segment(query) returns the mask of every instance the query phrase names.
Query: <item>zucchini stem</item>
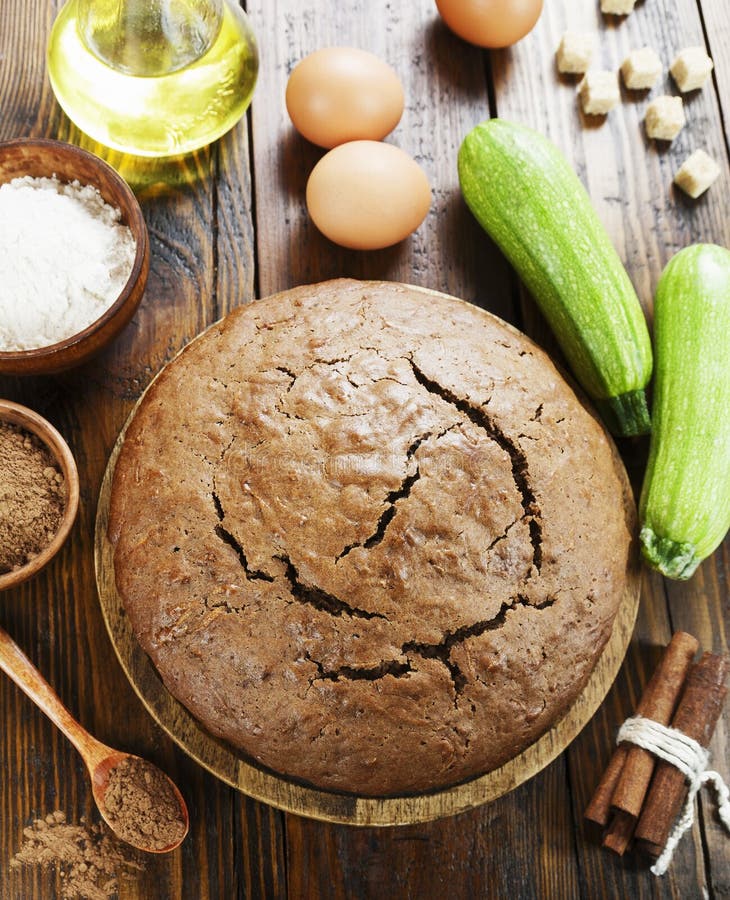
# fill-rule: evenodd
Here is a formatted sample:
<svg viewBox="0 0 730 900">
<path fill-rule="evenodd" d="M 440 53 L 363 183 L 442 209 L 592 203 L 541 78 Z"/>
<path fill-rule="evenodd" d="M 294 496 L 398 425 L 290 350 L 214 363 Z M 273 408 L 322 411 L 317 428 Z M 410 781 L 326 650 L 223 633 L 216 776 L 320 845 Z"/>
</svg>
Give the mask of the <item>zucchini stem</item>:
<svg viewBox="0 0 730 900">
<path fill-rule="evenodd" d="M 641 388 L 614 397 L 593 399 L 597 409 L 611 431 L 618 436 L 625 437 L 637 436 L 649 433 L 651 429 L 651 422 L 647 402 L 645 390 Z"/>
<path fill-rule="evenodd" d="M 669 538 L 659 536 L 648 526 L 643 526 L 640 531 L 640 541 L 642 553 L 651 566 L 670 579 L 687 580 L 694 574 L 701 560 L 697 555 L 694 547 L 691 543 L 675 541 Z"/>
</svg>

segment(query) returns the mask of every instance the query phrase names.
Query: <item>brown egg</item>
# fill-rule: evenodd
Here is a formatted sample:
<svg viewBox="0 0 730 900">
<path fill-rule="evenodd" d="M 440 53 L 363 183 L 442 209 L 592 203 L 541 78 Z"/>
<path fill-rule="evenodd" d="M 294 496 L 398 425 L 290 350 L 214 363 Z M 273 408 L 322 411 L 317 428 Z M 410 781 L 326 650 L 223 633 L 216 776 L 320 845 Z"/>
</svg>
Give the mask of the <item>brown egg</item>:
<svg viewBox="0 0 730 900">
<path fill-rule="evenodd" d="M 331 148 L 348 141 L 363 139 L 380 140 L 392 131 L 400 120 L 404 106 L 403 89 L 396 73 L 390 66 L 371 53 L 354 48 L 336 47 L 316 51 L 299 62 L 290 75 L 286 90 L 286 106 L 294 126 L 305 138 L 322 147 Z"/>
<path fill-rule="evenodd" d="M 436 5 L 441 16 L 449 28 L 464 40 L 481 47 L 496 48 L 510 46 L 525 36 L 535 25 L 542 11 L 543 0 L 436 0 Z"/>
<path fill-rule="evenodd" d="M 356 141 L 343 144 L 330 151 L 314 167 L 307 183 L 306 200 L 310 216 L 319 230 L 333 242 L 352 249 L 369 250 L 387 247 L 404 239 L 419 226 L 427 214 L 431 201 L 431 191 L 425 173 L 409 155 L 393 145 L 371 141 Z"/>
</svg>

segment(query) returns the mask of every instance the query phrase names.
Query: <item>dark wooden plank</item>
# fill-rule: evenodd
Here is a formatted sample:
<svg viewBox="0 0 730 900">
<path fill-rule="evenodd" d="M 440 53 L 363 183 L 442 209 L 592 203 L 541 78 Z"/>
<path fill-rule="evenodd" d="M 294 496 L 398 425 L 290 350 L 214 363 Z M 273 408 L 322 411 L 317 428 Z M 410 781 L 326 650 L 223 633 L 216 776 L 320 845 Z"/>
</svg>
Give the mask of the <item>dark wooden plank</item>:
<svg viewBox="0 0 730 900">
<path fill-rule="evenodd" d="M 215 184 L 215 303 L 208 316 L 209 321 L 215 320 L 237 306 L 254 298 L 255 262 L 255 246 L 248 134 L 248 123 L 242 123 L 216 145 L 217 178 Z M 253 801 L 234 791 L 232 800 L 236 843 L 232 859 L 225 860 L 221 872 L 234 868 L 239 893 L 244 897 L 265 897 L 274 899 L 285 896 L 285 854 L 284 815 L 271 807 Z"/>
<path fill-rule="evenodd" d="M 489 115 L 482 52 L 459 41 L 441 24 L 431 0 L 423 0 L 406 6 L 380 1 L 364 5 L 353 0 L 317 8 L 312 3 L 306 9 L 294 1 L 251 0 L 247 7 L 261 44 L 262 69 L 253 108 L 252 130 L 254 150 L 259 292 L 262 296 L 295 285 L 340 276 L 400 280 L 462 296 L 508 319 L 513 315 L 509 273 L 501 257 L 479 239 L 479 230 L 459 195 L 455 158 L 461 139 L 473 124 Z M 434 193 L 431 211 L 415 235 L 400 245 L 376 252 L 360 253 L 341 249 L 324 238 L 307 218 L 304 189 L 310 171 L 324 152 L 301 138 L 290 124 L 284 102 L 286 80 L 293 66 L 309 52 L 331 45 L 354 46 L 371 51 L 394 66 L 404 86 L 405 110 L 401 122 L 387 140 L 414 156 L 428 175 Z"/>
<path fill-rule="evenodd" d="M 9 2 L 3 4 L 0 14 L 0 60 L 4 61 L 0 67 L 0 95 L 2 102 L 0 109 L 0 140 L 23 136 L 41 137 L 43 133 L 41 124 L 43 117 L 39 112 L 48 89 L 45 77 L 45 45 L 55 12 L 55 4 L 51 2 L 23 4 Z"/>
<path fill-rule="evenodd" d="M 730 656 L 730 590 L 728 586 L 728 572 L 730 568 L 730 536 L 712 557 L 704 562 L 690 581 L 686 583 L 671 582 L 668 587 L 671 620 L 674 628 L 689 631 L 697 636 L 703 649 Z M 717 818 L 715 793 L 708 788 L 701 795 L 703 838 L 709 873 L 709 881 L 717 897 L 730 895 L 730 837 Z M 727 702 L 710 746 L 711 756 L 710 767 L 721 774 L 726 783 L 730 785 L 730 706 Z"/>
<path fill-rule="evenodd" d="M 475 225 L 458 194 L 456 155 L 462 138 L 472 126 L 489 115 L 484 53 L 459 41 L 440 23 L 430 2 L 420 2 L 407 9 L 382 2 L 363 7 L 353 2 L 339 4 L 322 17 L 293 3 L 249 3 L 253 23 L 262 39 L 262 58 L 267 59 L 259 90 L 273 101 L 253 107 L 253 139 L 260 294 L 338 274 L 401 279 L 448 291 L 475 301 L 515 321 L 512 275 Z M 463 818 L 420 827 L 408 841 L 402 831 L 355 832 L 287 818 L 287 847 L 290 893 L 296 896 L 321 889 L 333 878 L 333 897 L 349 889 L 356 895 L 374 895 L 385 890 L 403 896 L 419 890 L 432 897 L 444 886 L 464 897 L 488 884 L 500 885 L 505 892 L 535 890 L 535 896 L 577 896 L 577 876 L 571 852 L 573 840 L 563 766 L 558 764 L 514 795 L 470 816 L 470 832 L 465 834 Z M 307 218 L 303 200 L 307 175 L 322 153 L 292 132 L 283 103 L 287 73 L 307 52 L 333 44 L 358 46 L 372 51 L 393 64 L 404 82 L 406 109 L 402 123 L 388 140 L 415 154 L 429 175 L 434 191 L 434 205 L 423 227 L 402 248 L 360 255 L 336 247 L 321 237 Z M 531 851 L 535 840 L 561 845 L 561 866 L 551 865 L 548 852 L 542 856 Z M 498 815 L 499 837 L 483 824 Z M 384 864 L 369 863 L 374 845 Z M 273 221 L 271 210 L 280 209 L 283 201 L 286 211 Z M 530 807 L 530 817 L 524 819 L 524 806 Z"/>
<path fill-rule="evenodd" d="M 556 142 L 576 168 L 634 283 L 645 310 L 651 314 L 653 292 L 664 264 L 680 248 L 696 241 L 730 242 L 730 199 L 727 188 L 728 169 L 718 99 L 711 87 L 686 97 L 688 125 L 669 148 L 647 141 L 643 127 L 646 94 L 622 91 L 622 104 L 602 120 L 583 117 L 575 95 L 578 78 L 558 76 L 553 56 L 564 30 L 597 31 L 599 48 L 596 66 L 616 69 L 630 49 L 652 45 L 667 67 L 680 47 L 705 43 L 696 3 L 688 2 L 639 4 L 629 18 L 601 17 L 598 5 L 548 4 L 535 31 L 514 48 L 492 54 L 497 114 L 533 126 Z M 576 828 L 602 769 L 608 759 L 617 728 L 631 712 L 660 648 L 670 637 L 672 628 L 684 627 L 697 634 L 702 622 L 684 617 L 684 624 L 667 610 L 667 589 L 673 598 L 672 609 L 687 607 L 693 588 L 676 584 L 668 588 L 658 575 L 646 579 L 639 622 L 627 663 L 605 705 L 568 753 Z M 604 896 L 675 896 L 686 890 L 700 895 L 709 883 L 717 890 L 726 883 L 727 849 L 714 827 L 706 840 L 697 825 L 678 850 L 671 872 L 658 883 L 631 859 L 622 862 L 578 839 L 582 891 L 593 892 L 601 884 Z M 700 145 L 723 165 L 722 179 L 698 202 L 691 202 L 672 186 L 672 176 L 685 157 Z M 648 446 L 646 442 L 623 442 L 621 447 L 638 493 Z M 524 319 L 531 334 L 552 349 L 552 338 L 544 336 L 544 324 L 527 298 Z M 715 618 L 722 619 L 723 596 L 716 589 L 707 602 Z M 666 70 L 652 94 L 677 92 Z M 717 739 L 727 753 L 724 738 Z"/>
<path fill-rule="evenodd" d="M 96 498 L 109 451 L 133 403 L 155 372 L 201 329 L 253 293 L 253 251 L 247 129 L 244 122 L 214 148 L 173 163 L 142 163 L 93 145 L 70 125 L 51 96 L 43 69 L 45 42 L 57 4 L 38 1 L 30 14 L 22 2 L 3 4 L 2 58 L 18 60 L 18 66 L 0 66 L 1 138 L 41 134 L 77 142 L 107 158 L 138 188 L 151 237 L 153 262 L 146 294 L 136 319 L 113 346 L 86 367 L 51 379 L 0 379 L 0 395 L 26 403 L 49 417 L 67 437 L 76 456 L 82 480 L 82 507 L 72 538 L 56 562 L 34 582 L 3 596 L 1 622 L 39 665 L 80 721 L 105 740 L 154 759 L 177 780 L 191 808 L 191 835 L 178 853 L 150 860 L 146 873 L 123 881 L 120 897 L 221 897 L 271 895 L 282 863 L 280 814 L 245 799 L 187 760 L 146 716 L 113 657 L 98 607 L 93 570 L 93 534 Z M 11 790 L 1 791 L 0 853 L 6 862 L 19 847 L 22 829 L 32 818 L 59 806 L 72 820 L 93 812 L 87 778 L 73 750 L 5 678 L 0 685 L 0 720 L 13 725 L 2 729 L 1 760 Z M 54 879 L 25 871 L 13 875 L 13 897 L 50 896 Z"/>
<path fill-rule="evenodd" d="M 615 737 L 622 722 L 633 714 L 644 687 L 658 663 L 662 649 L 671 638 L 671 627 L 663 605 L 651 601 L 663 594 L 663 579 L 658 574 L 646 572 L 643 599 L 631 648 L 617 680 L 602 707 L 568 752 L 581 874 L 582 891 L 587 897 L 597 884 L 600 888 L 599 897 L 629 896 L 638 898 L 681 896 L 683 891 L 689 891 L 691 896 L 701 896 L 706 880 L 699 828 L 679 846 L 671 870 L 659 880 L 647 871 L 652 861 L 629 854 L 622 859 L 597 846 L 581 826 L 583 813 L 615 746 Z"/>
<path fill-rule="evenodd" d="M 553 55 L 565 30 L 597 31 L 599 48 L 595 65 L 615 70 L 631 49 L 651 44 L 665 64 L 664 74 L 650 96 L 677 91 L 667 69 L 677 50 L 687 45 L 704 43 L 702 27 L 694 0 L 638 4 L 633 15 L 623 18 L 601 16 L 597 2 L 579 7 L 566 3 L 547 5 L 534 32 L 513 48 L 492 54 L 498 115 L 532 126 L 556 142 L 577 170 L 632 279 L 644 309 L 651 311 L 653 293 L 663 266 L 675 252 L 693 241 L 711 241 L 730 245 L 730 193 L 728 189 L 728 167 L 717 97 L 711 87 L 685 96 L 687 125 L 671 145 L 647 140 L 642 119 L 648 100 L 645 92 L 628 92 L 622 87 L 622 103 L 606 117 L 584 117 L 576 99 L 577 76 L 558 76 Z M 687 156 L 700 145 L 724 167 L 723 178 L 700 201 L 692 201 L 672 186 L 673 175 Z"/>
<path fill-rule="evenodd" d="M 475 897 L 518 897 L 522 900 L 579 897 L 578 886 L 566 861 L 573 853 L 573 837 L 565 804 L 554 804 L 546 819 L 541 797 L 565 790 L 564 764 L 559 759 L 529 783 L 486 807 L 433 823 L 386 829 L 354 829 L 338 827 L 289 816 L 287 822 L 289 896 L 300 898 L 374 898 L 445 897 L 468 900 Z"/>
<path fill-rule="evenodd" d="M 219 896 L 232 879 L 230 864 L 208 870 L 204 850 L 210 842 L 218 853 L 223 846 L 210 838 L 208 822 L 220 823 L 215 830 L 232 838 L 230 793 L 195 767 L 185 763 L 144 714 L 112 655 L 98 608 L 93 570 L 93 533 L 96 495 L 109 448 L 126 414 L 134 391 L 143 385 L 138 377 L 132 387 L 119 377 L 125 366 L 136 372 L 130 354 L 140 318 L 104 358 L 105 364 L 97 362 L 56 380 L 58 392 L 49 408 L 45 410 L 29 384 L 10 392 L 3 384 L 2 394 L 23 401 L 49 415 L 67 437 L 76 456 L 82 479 L 82 498 L 79 520 L 69 543 L 43 579 L 49 581 L 45 587 L 37 582 L 28 585 L 25 597 L 4 596 L 4 614 L 11 603 L 23 604 L 18 615 L 23 627 L 6 625 L 33 658 L 42 661 L 45 652 L 55 666 L 45 670 L 62 697 L 86 727 L 109 743 L 150 757 L 176 778 L 193 809 L 205 812 L 195 817 L 188 846 L 167 859 L 157 858 L 138 879 L 125 881 L 124 897 L 146 897 L 166 884 L 170 896 L 180 895 L 182 883 L 200 884 L 199 896 Z M 29 817 L 59 806 L 75 818 L 92 810 L 88 779 L 79 771 L 72 753 L 55 738 L 39 740 L 21 730 L 14 738 L 23 755 L 30 754 L 37 764 L 25 772 L 17 798 L 23 809 L 18 815 L 23 825 Z M 48 771 L 53 772 L 60 785 L 71 784 L 49 807 L 45 786 Z M 171 337 L 151 344 L 168 352 L 177 345 Z M 48 605 L 52 627 L 45 627 L 37 615 Z M 37 632 L 44 643 L 39 652 L 30 636 Z M 17 847 L 17 834 L 6 844 L 11 854 Z M 158 367 L 155 359 L 147 365 L 147 373 Z M 198 291 L 190 292 L 191 303 L 197 300 Z M 147 297 L 141 319 L 150 308 Z M 9 689 L 3 684 L 3 697 Z"/>
<path fill-rule="evenodd" d="M 723 114 L 726 144 L 730 153 L 730 17 L 726 3 L 722 0 L 697 0 L 704 27 L 705 37 L 708 52 L 713 59 L 714 65 L 713 79 L 718 95 L 720 104 Z"/>
</svg>

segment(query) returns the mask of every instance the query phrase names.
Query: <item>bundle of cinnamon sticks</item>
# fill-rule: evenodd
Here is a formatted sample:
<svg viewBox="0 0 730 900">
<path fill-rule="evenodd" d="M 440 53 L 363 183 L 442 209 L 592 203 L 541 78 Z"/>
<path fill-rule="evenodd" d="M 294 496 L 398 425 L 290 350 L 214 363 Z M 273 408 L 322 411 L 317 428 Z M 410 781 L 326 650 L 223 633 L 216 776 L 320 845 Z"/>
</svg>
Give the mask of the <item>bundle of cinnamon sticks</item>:
<svg viewBox="0 0 730 900">
<path fill-rule="evenodd" d="M 585 813 L 586 824 L 601 835 L 603 846 L 621 855 L 632 844 L 653 857 L 658 857 L 666 843 L 675 820 L 684 803 L 688 788 L 684 774 L 668 762 L 657 760 L 648 750 L 623 742 L 616 749 Z M 726 692 L 725 682 L 730 665 L 725 657 L 705 652 L 696 664 L 692 662 L 699 645 L 694 637 L 684 632 L 677 632 L 666 649 L 637 706 L 636 715 L 679 730 L 706 748 L 709 744 L 721 711 Z"/>
</svg>

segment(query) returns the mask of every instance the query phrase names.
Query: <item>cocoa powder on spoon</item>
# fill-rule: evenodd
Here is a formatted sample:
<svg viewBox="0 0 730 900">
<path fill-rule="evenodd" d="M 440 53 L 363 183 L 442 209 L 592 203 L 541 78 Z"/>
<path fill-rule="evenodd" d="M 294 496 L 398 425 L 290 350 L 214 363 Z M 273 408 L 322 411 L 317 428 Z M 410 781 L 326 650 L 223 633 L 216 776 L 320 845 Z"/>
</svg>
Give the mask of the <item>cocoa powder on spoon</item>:
<svg viewBox="0 0 730 900">
<path fill-rule="evenodd" d="M 185 833 L 187 826 L 182 816 L 179 802 L 169 781 L 158 768 L 137 757 L 130 757 L 124 759 L 110 770 L 108 784 L 104 797 L 104 803 L 107 820 L 118 836 L 136 846 L 144 846 L 152 850 L 163 850 L 177 843 Z"/>
</svg>

